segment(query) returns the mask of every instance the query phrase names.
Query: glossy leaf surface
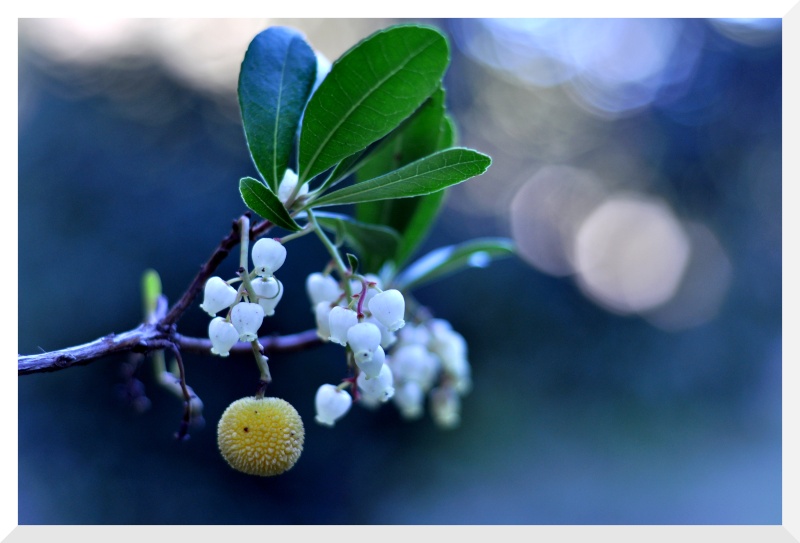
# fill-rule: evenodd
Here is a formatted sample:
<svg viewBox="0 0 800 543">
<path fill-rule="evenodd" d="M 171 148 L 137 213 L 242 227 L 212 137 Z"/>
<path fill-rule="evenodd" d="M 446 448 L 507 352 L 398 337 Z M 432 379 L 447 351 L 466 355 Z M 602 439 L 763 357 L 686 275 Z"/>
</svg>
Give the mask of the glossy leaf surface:
<svg viewBox="0 0 800 543">
<path fill-rule="evenodd" d="M 251 42 L 243 60 L 238 83 L 238 94 L 243 123 L 248 146 L 257 170 L 275 193 L 288 164 L 301 115 L 308 99 L 317 74 L 317 60 L 315 54 L 299 32 L 285 27 L 271 27 L 258 34 Z"/>
<path fill-rule="evenodd" d="M 245 204 L 253 211 L 262 217 L 270 221 L 274 224 L 290 231 L 296 231 L 302 228 L 296 223 L 277 196 L 262 182 L 250 177 L 245 177 L 240 180 L 240 193 Z"/>
<path fill-rule="evenodd" d="M 314 207 L 349 204 L 394 198 L 408 198 L 436 192 L 448 187 L 484 173 L 491 163 L 491 158 L 474 150 L 463 148 L 453 148 L 436 153 L 382 176 L 355 184 L 324 195 L 312 203 Z"/>
<path fill-rule="evenodd" d="M 445 37 L 433 28 L 416 25 L 399 25 L 375 33 L 352 48 L 333 64 L 330 72 L 310 99 L 303 120 L 299 150 L 300 181 L 307 181 L 389 133 L 416 110 L 438 87 L 449 62 L 449 48 Z"/>
<path fill-rule="evenodd" d="M 487 267 L 491 261 L 501 258 L 509 257 L 515 254 L 514 245 L 510 239 L 504 238 L 479 238 L 465 243 L 443 247 L 430 252 L 416 261 L 402 272 L 395 280 L 395 287 L 402 290 L 407 290 L 411 289 L 471 267 Z"/>
</svg>

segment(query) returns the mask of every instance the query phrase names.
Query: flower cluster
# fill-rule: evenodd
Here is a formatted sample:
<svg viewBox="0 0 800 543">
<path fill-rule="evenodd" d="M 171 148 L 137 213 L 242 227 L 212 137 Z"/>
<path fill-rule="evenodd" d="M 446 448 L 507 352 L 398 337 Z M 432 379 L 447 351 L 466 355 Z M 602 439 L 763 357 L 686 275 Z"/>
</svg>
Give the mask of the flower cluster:
<svg viewBox="0 0 800 543">
<path fill-rule="evenodd" d="M 404 328 L 387 360 L 394 376 L 396 390 L 393 401 L 405 419 L 416 419 L 423 415 L 426 395 L 429 401 L 431 416 L 436 424 L 444 428 L 455 428 L 460 422 L 461 398 L 472 389 L 471 369 L 467 356 L 467 346 L 463 336 L 454 330 L 448 321 L 434 318 Z"/>
<path fill-rule="evenodd" d="M 378 402 L 387 401 L 394 394 L 391 373 L 386 364 L 386 350 L 396 342 L 396 332 L 404 326 L 405 301 L 401 293 L 394 289 L 382 291 L 379 278 L 370 274 L 349 279 L 349 296 L 342 285 L 329 274 L 311 273 L 306 280 L 306 289 L 314 312 L 317 325 L 317 333 L 322 340 L 336 343 L 346 348 L 349 362 L 357 368 L 359 378 L 364 385 L 362 396 Z M 317 422 L 331 426 L 349 410 L 353 401 L 352 396 L 344 389 L 353 383 L 345 381 L 341 386 L 326 384 L 319 387 L 315 400 Z"/>
<path fill-rule="evenodd" d="M 429 398 L 431 414 L 435 423 L 444 428 L 456 427 L 460 421 L 460 398 L 471 389 L 470 368 L 465 340 L 443 319 L 432 319 L 405 324 L 405 298 L 397 289 L 381 290 L 380 278 L 370 274 L 351 280 L 349 298 L 341 284 L 329 274 L 313 273 L 307 277 L 306 288 L 316 320 L 317 333 L 322 340 L 339 344 L 346 348 L 349 363 L 356 377 L 345 378 L 340 385 L 324 384 L 318 388 L 315 401 L 317 423 L 332 426 L 349 411 L 354 401 L 368 408 L 376 408 L 391 399 L 403 418 L 411 420 L 423 416 L 425 399 Z M 345 390 L 352 387 L 353 395 Z"/>
<path fill-rule="evenodd" d="M 273 274 L 284 264 L 287 249 L 275 239 L 263 238 L 253 244 L 251 255 L 254 268 L 250 273 L 243 269 L 238 277 L 226 281 L 217 276 L 207 279 L 204 290 L 204 299 L 200 307 L 212 317 L 208 330 L 210 340 L 212 344 L 211 353 L 223 357 L 227 357 L 233 345 L 239 341 L 251 342 L 258 339 L 258 331 L 265 317 L 274 315 L 275 309 L 283 294 L 283 285 Z M 222 310 L 228 310 L 224 317 L 217 315 Z M 238 290 L 231 285 L 241 280 Z"/>
</svg>

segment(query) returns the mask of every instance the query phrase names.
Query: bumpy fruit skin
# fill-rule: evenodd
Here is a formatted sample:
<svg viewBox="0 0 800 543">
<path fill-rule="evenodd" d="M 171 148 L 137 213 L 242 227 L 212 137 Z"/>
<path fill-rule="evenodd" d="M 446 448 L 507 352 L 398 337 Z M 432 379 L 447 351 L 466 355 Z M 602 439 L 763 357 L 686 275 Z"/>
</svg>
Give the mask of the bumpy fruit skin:
<svg viewBox="0 0 800 543">
<path fill-rule="evenodd" d="M 293 467 L 302 452 L 304 440 L 304 427 L 300 416 L 293 406 L 284 400 L 272 397 L 266 398 L 245 397 L 235 401 L 225 410 L 218 424 L 218 446 L 223 457 L 231 467 L 246 474 L 262 476 L 272 476 L 281 474 Z"/>
</svg>

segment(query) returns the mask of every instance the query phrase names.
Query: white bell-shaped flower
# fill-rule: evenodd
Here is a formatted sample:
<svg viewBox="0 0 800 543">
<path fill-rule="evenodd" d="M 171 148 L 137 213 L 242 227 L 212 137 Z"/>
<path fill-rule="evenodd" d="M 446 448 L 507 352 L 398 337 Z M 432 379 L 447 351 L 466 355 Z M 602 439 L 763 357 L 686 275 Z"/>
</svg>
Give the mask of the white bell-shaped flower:
<svg viewBox="0 0 800 543">
<path fill-rule="evenodd" d="M 317 328 L 317 334 L 320 339 L 327 342 L 331 335 L 330 331 L 329 318 L 332 308 L 328 302 L 319 302 L 314 308 L 315 317 Z"/>
<path fill-rule="evenodd" d="M 472 389 L 471 366 L 465 357 L 459 357 L 446 364 L 442 361 L 442 370 L 446 375 L 447 381 L 450 383 L 457 393 L 463 396 L 469 393 Z"/>
<path fill-rule="evenodd" d="M 401 344 L 412 344 L 427 345 L 432 336 L 426 326 L 410 323 L 405 325 L 402 329 L 397 332 L 398 342 Z"/>
<path fill-rule="evenodd" d="M 265 316 L 273 316 L 275 312 L 275 308 L 283 296 L 283 286 L 281 282 L 274 277 L 265 279 L 260 277 L 250 282 L 258 298 L 258 303 L 264 311 Z"/>
<path fill-rule="evenodd" d="M 433 384 L 438 374 L 440 367 L 440 362 L 438 358 L 429 352 L 426 348 L 421 345 L 415 344 L 405 344 L 394 350 L 391 359 L 392 370 L 397 380 L 416 382 L 424 391 L 429 389 Z"/>
<path fill-rule="evenodd" d="M 285 204 L 287 203 L 288 199 L 296 187 L 298 180 L 297 174 L 291 169 L 287 168 L 283 178 L 279 184 L 278 189 L 278 197 L 281 202 Z M 306 182 L 298 192 L 297 198 L 298 198 L 307 194 L 309 190 L 309 186 Z"/>
<path fill-rule="evenodd" d="M 215 317 L 209 322 L 208 333 L 212 344 L 211 353 L 223 357 L 227 357 L 232 346 L 239 341 L 239 333 L 233 325 L 221 317 Z"/>
<path fill-rule="evenodd" d="M 424 393 L 417 383 L 412 381 L 404 383 L 395 388 L 395 392 L 392 398 L 402 417 L 408 420 L 416 419 L 422 416 L 423 412 Z"/>
<path fill-rule="evenodd" d="M 258 331 L 264 319 L 264 309 L 257 303 L 240 302 L 234 306 L 231 312 L 231 322 L 239 333 L 241 341 L 245 341 L 249 342 L 258 339 Z"/>
<path fill-rule="evenodd" d="M 467 345 L 463 336 L 451 329 L 440 329 L 435 331 L 429 344 L 430 350 L 440 357 L 444 370 L 453 373 L 458 373 L 467 361 Z"/>
<path fill-rule="evenodd" d="M 329 315 L 329 327 L 330 335 L 328 339 L 343 346 L 347 346 L 347 333 L 350 328 L 358 323 L 358 318 L 356 312 L 352 310 L 338 306 L 332 309 Z"/>
<path fill-rule="evenodd" d="M 352 404 L 352 399 L 349 393 L 343 390 L 340 390 L 335 386 L 331 384 L 323 384 L 318 388 L 315 398 L 316 415 L 315 419 L 318 423 L 329 426 L 334 426 L 335 421 L 344 416 L 348 411 Z"/>
<path fill-rule="evenodd" d="M 388 365 L 383 364 L 377 376 L 369 377 L 363 372 L 358 375 L 357 380 L 357 385 L 362 394 L 361 398 L 367 399 L 368 403 L 376 401 L 381 402 L 385 402 L 392 398 L 394 394 L 393 379 L 392 373 Z"/>
<path fill-rule="evenodd" d="M 366 322 L 362 322 L 350 327 L 347 332 L 347 342 L 353 352 L 356 363 L 365 363 L 370 361 L 376 348 L 380 346 L 381 336 L 380 330 L 374 324 Z"/>
<path fill-rule="evenodd" d="M 385 350 L 392 346 L 397 340 L 397 334 L 394 332 L 389 332 L 387 328 L 374 317 L 371 315 L 365 318 L 363 322 L 368 322 L 373 324 L 377 326 L 381 334 L 381 339 L 380 343 L 381 347 Z"/>
<path fill-rule="evenodd" d="M 256 270 L 257 275 L 264 277 L 270 277 L 284 264 L 287 252 L 285 247 L 279 242 L 271 238 L 261 238 L 252 246 L 252 260 Z"/>
<path fill-rule="evenodd" d="M 362 407 L 372 410 L 378 409 L 382 404 L 380 400 L 367 395 L 361 394 L 358 399 L 358 404 Z"/>
<path fill-rule="evenodd" d="M 430 404 L 431 414 L 434 421 L 440 428 L 451 429 L 457 427 L 460 423 L 461 404 L 459 395 L 456 391 L 449 387 L 437 387 L 430 392 Z"/>
<path fill-rule="evenodd" d="M 377 377 L 385 364 L 386 357 L 385 352 L 382 347 L 377 346 L 372 355 L 371 359 L 367 361 L 359 361 L 356 357 L 356 364 L 364 375 L 365 374 L 369 378 Z"/>
<path fill-rule="evenodd" d="M 310 273 L 306 280 L 306 291 L 313 308 L 320 302 L 335 302 L 341 294 L 341 290 L 337 281 L 330 275 L 325 275 L 318 272 Z"/>
<path fill-rule="evenodd" d="M 376 295 L 369 300 L 368 305 L 370 311 L 373 315 L 379 321 L 391 332 L 397 331 L 404 326 L 405 302 L 401 293 L 395 289 L 391 289 L 382 292 Z"/>
<path fill-rule="evenodd" d="M 444 332 L 453 331 L 452 326 L 450 322 L 444 319 L 438 318 L 433 318 L 426 321 L 425 325 L 429 330 L 432 335 L 436 336 Z"/>
<path fill-rule="evenodd" d="M 229 307 L 235 302 L 237 295 L 237 291 L 229 285 L 220 277 L 215 276 L 208 279 L 205 284 L 204 291 L 204 299 L 200 306 L 200 308 L 207 312 L 210 316 L 214 317 L 220 311 Z"/>
</svg>

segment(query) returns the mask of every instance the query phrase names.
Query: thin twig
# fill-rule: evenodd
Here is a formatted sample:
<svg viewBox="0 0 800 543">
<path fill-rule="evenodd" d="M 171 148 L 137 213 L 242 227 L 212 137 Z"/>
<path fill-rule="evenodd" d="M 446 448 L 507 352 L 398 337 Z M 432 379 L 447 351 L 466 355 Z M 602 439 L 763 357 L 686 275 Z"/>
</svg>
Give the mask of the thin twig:
<svg viewBox="0 0 800 543">
<path fill-rule="evenodd" d="M 168 335 L 149 324 L 142 324 L 136 328 L 119 334 L 110 334 L 88 343 L 59 350 L 31 355 L 18 356 L 18 375 L 56 371 L 80 365 L 85 365 L 103 357 L 126 352 L 134 352 L 145 353 L 160 349 L 169 349 L 173 343 L 169 340 Z"/>
<path fill-rule="evenodd" d="M 171 350 L 182 365 L 179 349 L 205 353 L 210 353 L 211 343 L 209 339 L 187 337 L 177 333 L 175 324 L 189 307 L 219 265 L 240 240 L 239 224 L 238 220 L 233 223 L 231 232 L 222 240 L 181 297 L 167 312 L 167 299 L 161 295 L 153 314 L 148 316 L 146 321 L 135 328 L 118 334 L 110 334 L 87 343 L 58 350 L 30 355 L 18 355 L 18 375 L 58 371 L 75 366 L 88 364 L 111 355 L 129 352 L 146 354 L 158 350 Z M 322 343 L 314 329 L 285 336 L 269 336 L 259 339 L 266 352 L 285 352 L 301 350 Z M 255 239 L 267 233 L 273 225 L 265 220 L 249 229 L 250 239 Z M 242 342 L 230 349 L 233 354 L 248 353 L 252 348 L 250 344 Z M 181 377 L 181 386 L 185 387 L 185 380 Z"/>
<path fill-rule="evenodd" d="M 197 296 L 203 289 L 207 280 L 211 277 L 218 267 L 240 240 L 239 223 L 241 218 L 233 222 L 231 232 L 221 241 L 208 260 L 203 264 L 195 277 L 181 297 L 173 306 L 162 321 L 162 326 L 169 327 L 175 324 L 189 307 Z M 265 220 L 257 224 L 250 229 L 250 238 L 254 240 L 268 231 L 273 226 L 271 222 Z M 248 212 L 242 216 L 249 216 Z"/>
<path fill-rule="evenodd" d="M 264 348 L 265 353 L 288 352 L 303 350 L 323 343 L 317 334 L 315 328 L 301 332 L 282 336 L 276 335 L 262 337 L 258 340 Z M 184 336 L 176 333 L 172 338 L 183 351 L 201 353 L 209 353 L 212 345 L 210 339 Z M 238 342 L 231 347 L 230 353 L 234 355 L 252 353 L 251 342 Z"/>
<path fill-rule="evenodd" d="M 209 339 L 184 336 L 172 331 L 163 331 L 151 324 L 142 324 L 136 328 L 119 334 L 110 334 L 88 343 L 59 350 L 18 357 L 18 375 L 23 375 L 56 371 L 79 365 L 86 365 L 109 356 L 126 352 L 136 352 L 146 354 L 153 351 L 165 349 L 172 351 L 175 346 L 186 351 L 206 354 L 210 353 L 211 343 Z M 312 328 L 303 332 L 281 336 L 265 336 L 259 339 L 267 353 L 300 351 L 323 343 Z M 239 342 L 232 347 L 230 352 L 235 355 L 248 354 L 252 352 L 251 344 L 247 342 Z"/>
<path fill-rule="evenodd" d="M 189 427 L 192 417 L 192 412 L 191 395 L 188 387 L 186 383 L 186 379 L 185 370 L 180 350 L 177 346 L 173 345 L 172 352 L 175 357 L 179 372 L 179 382 L 184 401 L 184 411 L 180 427 L 175 437 L 180 441 L 188 438 L 188 433 Z"/>
</svg>

